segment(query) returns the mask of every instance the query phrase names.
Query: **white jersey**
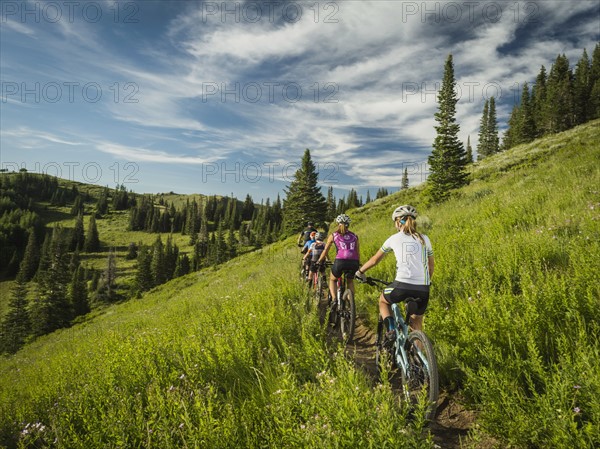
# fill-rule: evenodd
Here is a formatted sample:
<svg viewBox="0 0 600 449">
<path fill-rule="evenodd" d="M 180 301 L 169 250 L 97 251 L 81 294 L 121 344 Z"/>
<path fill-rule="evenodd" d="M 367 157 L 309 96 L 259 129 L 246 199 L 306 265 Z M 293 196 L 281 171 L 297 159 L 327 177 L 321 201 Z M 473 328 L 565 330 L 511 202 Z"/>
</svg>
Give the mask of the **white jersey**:
<svg viewBox="0 0 600 449">
<path fill-rule="evenodd" d="M 428 264 L 428 257 L 433 256 L 433 250 L 429 239 L 426 235 L 421 234 L 426 245 L 424 245 L 416 238 L 402 232 L 398 232 L 387 239 L 380 249 L 385 253 L 393 251 L 397 262 L 397 272 L 394 280 L 410 284 L 425 285 L 430 285 L 430 276 Z"/>
</svg>

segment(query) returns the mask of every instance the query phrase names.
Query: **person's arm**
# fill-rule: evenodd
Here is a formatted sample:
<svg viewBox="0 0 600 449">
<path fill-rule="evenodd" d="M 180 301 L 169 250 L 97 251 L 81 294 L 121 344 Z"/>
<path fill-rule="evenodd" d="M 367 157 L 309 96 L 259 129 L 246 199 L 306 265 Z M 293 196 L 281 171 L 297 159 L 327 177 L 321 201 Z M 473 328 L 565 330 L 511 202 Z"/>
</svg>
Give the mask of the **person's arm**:
<svg viewBox="0 0 600 449">
<path fill-rule="evenodd" d="M 433 276 L 434 268 L 434 258 L 433 256 L 429 256 L 428 259 L 428 264 L 429 274 L 430 280 Z"/>
<path fill-rule="evenodd" d="M 378 264 L 383 258 L 386 254 L 380 249 L 379 249 L 376 254 L 369 259 L 363 266 L 359 268 L 358 272 L 364 273 L 371 268 Z"/>
<path fill-rule="evenodd" d="M 333 234 L 331 234 L 328 238 L 324 249 L 318 261 L 318 263 L 322 263 L 327 259 L 329 250 L 330 249 L 332 244 L 333 244 Z"/>
</svg>

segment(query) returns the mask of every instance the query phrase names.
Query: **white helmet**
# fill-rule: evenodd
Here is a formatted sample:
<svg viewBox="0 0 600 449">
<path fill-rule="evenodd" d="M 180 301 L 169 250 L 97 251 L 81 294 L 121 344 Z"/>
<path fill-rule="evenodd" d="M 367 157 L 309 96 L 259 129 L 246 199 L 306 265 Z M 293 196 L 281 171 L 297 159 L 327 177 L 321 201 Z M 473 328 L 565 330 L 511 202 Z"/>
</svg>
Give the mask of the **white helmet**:
<svg viewBox="0 0 600 449">
<path fill-rule="evenodd" d="M 342 214 L 338 215 L 335 221 L 340 224 L 345 224 L 347 227 L 351 222 L 351 220 L 349 216 L 345 214 Z"/>
<path fill-rule="evenodd" d="M 402 218 L 408 216 L 410 216 L 415 219 L 417 218 L 417 213 L 416 209 L 412 206 L 408 205 L 402 205 L 404 206 L 400 206 L 395 209 L 392 215 L 392 220 L 395 222 L 397 218 Z"/>
</svg>

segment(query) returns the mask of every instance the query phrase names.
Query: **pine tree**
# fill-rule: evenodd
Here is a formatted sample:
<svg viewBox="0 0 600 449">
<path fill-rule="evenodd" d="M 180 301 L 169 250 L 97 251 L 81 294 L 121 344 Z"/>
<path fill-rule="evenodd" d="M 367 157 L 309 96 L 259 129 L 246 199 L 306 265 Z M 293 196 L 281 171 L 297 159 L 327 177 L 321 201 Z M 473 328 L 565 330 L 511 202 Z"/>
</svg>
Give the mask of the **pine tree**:
<svg viewBox="0 0 600 449">
<path fill-rule="evenodd" d="M 242 219 L 247 221 L 251 219 L 254 211 L 254 204 L 252 198 L 249 193 L 248 195 L 247 193 L 245 200 L 242 210 Z"/>
<path fill-rule="evenodd" d="M 164 246 L 161 239 L 160 235 L 158 235 L 153 246 L 152 251 L 151 271 L 154 283 L 154 285 L 159 285 L 164 283 L 167 279 L 165 263 L 164 250 Z"/>
<path fill-rule="evenodd" d="M 371 191 L 367 190 L 366 201 L 365 199 L 365 204 L 369 204 L 372 200 L 370 196 L 370 192 Z"/>
<path fill-rule="evenodd" d="M 27 291 L 27 285 L 22 279 L 18 279 L 12 290 L 8 306 L 8 311 L 4 317 L 0 326 L 0 353 L 15 353 L 23 346 L 27 338 L 31 333 L 31 322 L 28 310 Z"/>
<path fill-rule="evenodd" d="M 473 163 L 474 159 L 473 158 L 473 153 L 471 144 L 470 139 L 470 135 L 469 135 L 467 140 L 466 151 L 466 163 L 469 164 Z"/>
<path fill-rule="evenodd" d="M 85 233 L 84 228 L 83 217 L 82 213 L 79 213 L 77 218 L 75 224 L 71 237 L 70 250 L 73 251 L 78 250 L 82 250 L 85 242 Z"/>
<path fill-rule="evenodd" d="M 54 227 L 47 256 L 48 260 L 47 267 L 42 270 L 38 269 L 38 277 L 39 294 L 32 304 L 31 314 L 33 334 L 37 336 L 46 334 L 55 330 L 69 325 L 71 318 L 71 311 L 67 296 L 67 287 L 70 280 L 66 247 L 63 237 L 62 230 L 58 227 Z"/>
<path fill-rule="evenodd" d="M 100 278 L 96 293 L 96 299 L 105 302 L 113 302 L 116 298 L 116 281 L 117 277 L 116 256 L 114 248 L 109 251 L 107 259 L 107 264 L 105 269 Z"/>
<path fill-rule="evenodd" d="M 96 213 L 98 216 L 102 216 L 108 213 L 108 199 L 109 191 L 108 187 L 105 187 L 100 195 L 100 196 L 96 205 Z"/>
<path fill-rule="evenodd" d="M 465 153 L 462 143 L 458 138 L 459 126 L 456 122 L 456 105 L 458 101 L 456 94 L 453 62 L 450 54 L 445 62 L 444 76 L 438 97 L 439 109 L 434 118 L 439 123 L 435 127 L 437 134 L 433 144 L 433 150 L 428 160 L 430 168 L 429 183 L 429 193 L 433 201 L 438 202 L 445 200 L 452 190 L 467 184 Z"/>
<path fill-rule="evenodd" d="M 141 292 L 146 291 L 152 288 L 154 284 L 151 267 L 152 261 L 152 253 L 148 247 L 142 244 L 139 249 L 137 260 L 137 268 L 135 280 L 137 289 Z"/>
<path fill-rule="evenodd" d="M 547 96 L 546 81 L 547 83 L 547 76 L 545 67 L 542 64 L 534 86 L 532 92 L 532 107 L 534 123 L 534 128 L 536 133 L 536 137 L 540 137 L 547 132 L 547 124 L 548 120 L 545 115 Z"/>
<path fill-rule="evenodd" d="M 591 64 L 586 50 L 584 48 L 583 54 L 576 67 L 574 74 L 573 90 L 574 98 L 574 105 L 575 125 L 584 123 L 591 119 L 590 104 L 591 106 L 590 98 L 592 90 L 591 79 Z"/>
<path fill-rule="evenodd" d="M 528 84 L 524 83 L 522 91 L 517 127 L 517 131 L 514 144 L 528 143 L 535 139 L 536 134 L 533 105 L 530 98 Z"/>
<path fill-rule="evenodd" d="M 179 277 L 188 274 L 190 271 L 190 260 L 187 254 L 183 254 L 178 258 L 176 267 L 174 275 L 174 277 Z"/>
<path fill-rule="evenodd" d="M 325 217 L 327 209 L 327 205 L 320 188 L 317 184 L 318 180 L 318 173 L 315 165 L 312 161 L 309 149 L 306 149 L 302 159 L 301 168 L 296 171 L 294 179 L 285 190 L 286 196 L 283 202 L 283 227 L 287 235 L 288 234 L 299 232 L 306 226 L 306 222 L 311 221 L 317 225 L 323 225 L 325 221 Z"/>
<path fill-rule="evenodd" d="M 490 154 L 496 154 L 499 150 L 499 143 L 498 130 L 495 101 L 495 99 L 492 95 L 489 100 L 488 122 L 487 127 L 487 139 L 488 147 Z"/>
<path fill-rule="evenodd" d="M 91 252 L 95 252 L 99 251 L 100 247 L 100 243 L 98 231 L 97 229 L 95 216 L 92 213 L 88 226 L 88 230 L 85 238 L 84 245 L 84 251 L 89 253 Z"/>
<path fill-rule="evenodd" d="M 230 226 L 228 233 L 227 242 L 226 244 L 228 252 L 228 258 L 231 259 L 237 256 L 237 247 L 238 243 L 235 237 L 234 230 L 233 226 Z"/>
<path fill-rule="evenodd" d="M 327 223 L 331 222 L 335 219 L 337 210 L 336 207 L 336 199 L 335 199 L 332 186 L 331 185 L 328 189 L 327 198 L 326 202 L 327 206 L 326 216 L 325 219 Z"/>
<path fill-rule="evenodd" d="M 409 188 L 409 182 L 407 168 L 405 167 L 402 178 L 401 186 L 401 190 L 405 190 Z"/>
<path fill-rule="evenodd" d="M 482 116 L 480 122 L 479 139 L 477 148 L 478 158 L 479 160 L 483 159 L 491 154 L 489 149 L 488 136 L 488 129 L 487 129 L 489 121 L 489 100 L 485 100 Z"/>
<path fill-rule="evenodd" d="M 572 127 L 574 122 L 573 88 L 572 83 L 573 76 L 569 66 L 569 62 L 564 54 L 558 56 L 549 73 L 547 83 L 547 99 L 545 104 L 544 115 L 547 120 L 547 133 L 555 133 L 563 131 Z"/>
<path fill-rule="evenodd" d="M 126 259 L 128 260 L 132 260 L 137 258 L 138 253 L 138 249 L 137 245 L 133 242 L 130 242 L 128 246 L 128 251 L 126 255 Z"/>
<path fill-rule="evenodd" d="M 590 72 L 590 83 L 591 89 L 589 103 L 589 118 L 592 119 L 600 118 L 600 43 L 598 43 L 595 48 L 592 57 Z"/>
<path fill-rule="evenodd" d="M 30 228 L 28 242 L 25 251 L 23 259 L 21 262 L 17 278 L 18 281 L 27 282 L 32 279 L 37 271 L 40 259 L 40 251 L 38 247 L 35 232 L 33 228 Z"/>
<path fill-rule="evenodd" d="M 90 312 L 88 297 L 87 283 L 85 279 L 84 269 L 79 265 L 73 273 L 70 286 L 69 287 L 69 297 L 74 317 L 84 315 Z"/>
</svg>

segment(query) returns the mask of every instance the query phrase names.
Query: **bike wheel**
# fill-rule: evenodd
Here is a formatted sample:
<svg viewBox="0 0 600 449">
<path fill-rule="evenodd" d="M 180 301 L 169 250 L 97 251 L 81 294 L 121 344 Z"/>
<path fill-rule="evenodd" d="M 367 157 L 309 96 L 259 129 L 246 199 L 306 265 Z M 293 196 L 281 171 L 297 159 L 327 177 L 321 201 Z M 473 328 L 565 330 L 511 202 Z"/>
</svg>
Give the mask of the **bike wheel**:
<svg viewBox="0 0 600 449">
<path fill-rule="evenodd" d="M 375 358 L 377 371 L 381 381 L 384 381 L 384 376 L 391 382 L 398 378 L 398 369 L 395 358 L 396 348 L 396 342 L 385 342 L 385 336 L 386 330 L 380 316 L 378 323 L 376 340 L 375 344 L 376 348 L 376 354 Z"/>
<path fill-rule="evenodd" d="M 431 341 L 422 331 L 412 331 L 408 336 L 408 347 L 407 354 L 409 366 L 408 367 L 408 374 L 403 373 L 403 389 L 406 397 L 412 404 L 416 404 L 420 395 L 425 391 L 426 397 L 428 402 L 427 407 L 427 418 L 430 419 L 434 418 L 439 392 L 439 382 L 437 362 Z"/>
<path fill-rule="evenodd" d="M 352 342 L 354 334 L 355 327 L 356 313 L 354 297 L 352 291 L 348 289 L 344 293 L 342 297 L 340 314 L 340 324 L 339 331 L 341 340 L 346 344 Z"/>
<path fill-rule="evenodd" d="M 316 298 L 318 302 L 322 301 L 322 300 L 326 299 L 329 288 L 327 281 L 327 279 L 323 276 L 319 276 L 317 285 L 316 294 Z"/>
</svg>

